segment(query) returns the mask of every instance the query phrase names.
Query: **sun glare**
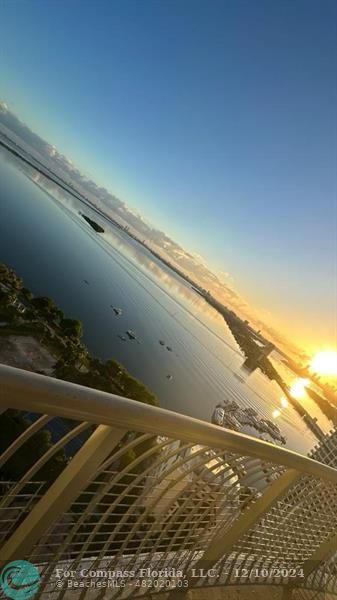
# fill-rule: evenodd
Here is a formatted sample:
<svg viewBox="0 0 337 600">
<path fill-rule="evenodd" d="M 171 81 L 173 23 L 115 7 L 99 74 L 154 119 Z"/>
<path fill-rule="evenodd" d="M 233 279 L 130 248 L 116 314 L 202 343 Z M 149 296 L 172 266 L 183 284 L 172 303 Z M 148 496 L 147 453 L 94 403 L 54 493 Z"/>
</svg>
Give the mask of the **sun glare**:
<svg viewBox="0 0 337 600">
<path fill-rule="evenodd" d="M 282 396 L 280 400 L 282 408 L 287 408 L 289 404 L 288 400 L 286 399 L 288 398 L 283 397 Z"/>
<path fill-rule="evenodd" d="M 290 388 L 290 394 L 296 399 L 304 398 L 305 396 L 305 388 L 308 384 L 309 383 L 309 379 L 301 378 L 297 378 L 294 382 Z"/>
<path fill-rule="evenodd" d="M 327 350 L 325 351 L 321 351 L 315 354 L 312 359 L 310 363 L 310 370 L 319 375 L 324 375 L 337 376 L 337 352 L 332 350 Z"/>
</svg>

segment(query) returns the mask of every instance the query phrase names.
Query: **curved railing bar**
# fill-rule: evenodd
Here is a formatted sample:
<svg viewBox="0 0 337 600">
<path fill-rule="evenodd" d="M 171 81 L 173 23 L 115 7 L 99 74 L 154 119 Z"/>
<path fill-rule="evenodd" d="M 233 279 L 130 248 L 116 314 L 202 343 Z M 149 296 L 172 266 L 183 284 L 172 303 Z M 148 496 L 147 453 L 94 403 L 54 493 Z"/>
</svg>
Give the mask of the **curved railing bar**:
<svg viewBox="0 0 337 600">
<path fill-rule="evenodd" d="M 116 474 L 113 480 L 109 480 L 103 487 L 102 495 L 106 494 L 109 489 L 117 484 L 119 480 L 129 473 L 131 469 L 136 467 L 152 455 L 157 453 L 163 448 L 171 444 L 173 440 L 166 439 L 156 446 L 153 446 L 141 455 L 137 456 L 133 461 Z M 144 470 L 122 490 L 118 498 L 112 501 L 109 508 L 106 512 L 102 514 L 102 518 L 100 525 L 104 524 L 104 518 L 106 518 L 107 513 L 111 513 L 113 510 L 135 485 L 151 472 L 154 466 L 158 466 L 164 460 L 160 458 L 159 462 L 149 466 Z M 104 462 L 98 469 L 97 474 L 102 473 L 105 468 L 119 458 L 128 450 L 144 442 L 146 438 L 145 435 L 134 440 L 121 448 Z M 79 526 L 84 523 L 90 509 L 97 502 L 97 496 L 94 496 L 87 508 L 80 519 Z M 88 540 L 82 546 L 81 553 L 72 562 L 73 566 L 82 560 L 86 549 L 85 545 L 87 544 Z M 59 560 L 66 544 L 63 544 L 56 555 L 55 560 Z M 164 458 L 168 459 L 176 455 L 177 450 L 175 449 L 168 453 L 168 455 Z M 63 592 L 65 593 L 66 587 L 60 594 L 59 600 L 63 599 Z M 76 529 L 70 531 L 71 536 L 76 534 L 77 526 Z M 66 543 L 72 543 L 72 539 L 67 538 Z M 100 561 L 96 558 L 94 565 L 98 565 Z M 192 445 L 187 444 L 182 449 L 186 449 Z M 147 440 L 153 436 L 148 435 Z M 49 568 L 53 570 L 53 564 Z"/>
<path fill-rule="evenodd" d="M 154 467 L 154 465 L 150 465 L 146 470 L 141 473 L 125 487 L 118 497 L 113 501 L 111 503 L 108 509 L 102 515 L 102 517 L 88 537 L 88 538 L 83 546 L 85 552 L 99 530 L 105 523 L 116 507 L 120 502 L 123 499 L 128 495 L 129 490 L 133 488 L 136 484 L 142 480 L 146 474 L 151 473 L 151 471 Z M 101 560 L 106 552 L 106 549 L 112 541 L 112 537 L 119 533 L 122 527 L 127 520 L 135 505 L 138 505 L 142 498 L 141 496 L 135 504 L 127 510 L 114 530 L 110 534 L 108 540 L 104 543 L 102 548 L 97 555 L 96 561 Z M 130 470 L 131 467 L 142 463 L 144 459 L 143 456 L 139 456 L 135 461 L 120 473 L 115 478 L 111 485 L 115 485 L 118 480 L 129 473 L 133 473 Z M 172 454 L 172 456 L 176 456 L 176 449 Z M 147 451 L 146 455 L 150 455 L 150 451 Z M 165 445 L 170 444 L 166 440 Z M 162 460 L 157 464 L 161 464 Z"/>
<path fill-rule="evenodd" d="M 47 415 L 42 415 L 28 426 L 13 442 L 2 454 L 0 457 L 0 467 L 2 467 L 29 439 L 44 426 L 54 418 Z"/>
<path fill-rule="evenodd" d="M 207 449 L 202 447 L 199 451 L 190 456 L 185 458 L 185 459 L 181 464 L 187 463 L 191 461 L 191 459 L 201 456 L 202 458 L 200 465 L 201 466 L 210 461 L 211 457 L 205 455 Z M 192 464 L 188 471 L 185 471 L 185 474 L 182 474 L 174 480 L 177 481 L 183 479 L 184 475 L 188 474 L 193 472 L 195 468 L 195 464 Z M 149 538 L 151 531 L 148 531 L 143 540 L 137 552 L 137 556 L 141 552 L 141 548 L 144 544 L 145 541 Z M 103 549 L 99 557 L 101 561 L 105 553 L 107 548 Z M 196 481 L 192 481 L 187 487 L 187 489 L 195 486 Z M 231 495 L 233 490 L 226 489 L 227 498 Z M 222 452 L 218 451 L 213 457 L 214 458 L 222 456 Z M 226 480 L 230 481 L 233 477 L 233 473 L 226 476 Z M 170 470 L 170 472 L 175 472 L 177 465 L 174 465 Z M 123 553 L 121 548 L 118 554 L 114 558 L 115 561 L 117 556 L 121 556 Z M 252 459 L 248 462 L 257 463 L 256 459 Z M 159 496 L 159 498 L 165 493 L 164 489 Z M 128 539 L 131 539 L 131 530 L 128 535 Z M 141 520 L 145 517 L 145 512 L 142 516 Z M 147 512 L 152 508 L 148 507 Z M 115 530 L 111 536 L 115 534 Z M 236 481 L 234 485 L 238 484 Z M 216 469 L 216 466 L 212 467 Z"/>
<path fill-rule="evenodd" d="M 253 487 L 255 483 L 259 481 L 260 479 L 265 477 L 265 473 L 261 473 L 261 469 L 259 469 L 257 465 L 251 472 L 250 470 L 250 475 L 254 473 L 257 475 L 250 482 L 250 487 Z M 239 511 L 241 515 L 249 506 L 252 501 L 253 495 L 252 493 L 247 499 L 243 501 L 243 503 L 239 505 Z M 198 550 L 195 544 L 191 549 L 191 555 L 188 560 L 185 566 L 186 572 L 190 567 L 193 562 L 193 551 Z M 214 539 L 219 535 L 219 530 L 223 531 L 223 524 L 219 523 L 218 528 L 214 530 L 213 535 Z M 228 529 L 234 524 L 235 520 L 233 517 L 230 527 Z M 225 497 L 222 506 L 225 506 L 226 499 Z M 228 557 L 226 554 L 225 556 L 226 560 Z M 226 498 L 230 496 L 228 493 Z M 253 465 L 253 459 L 252 462 Z"/>
<path fill-rule="evenodd" d="M 81 423 L 71 430 L 61 438 L 42 455 L 29 469 L 20 479 L 17 483 L 15 483 L 3 500 L 0 505 L 0 508 L 7 508 L 14 501 L 17 494 L 19 494 L 22 489 L 27 482 L 34 477 L 34 476 L 58 451 L 62 449 L 71 441 L 84 431 L 90 427 L 90 423 L 84 422 Z"/>
<path fill-rule="evenodd" d="M 219 448 L 263 459 L 267 461 L 286 466 L 307 474 L 337 483 L 337 470 L 291 450 L 282 448 L 251 436 L 222 428 L 191 417 L 97 390 L 0 364 L 1 397 L 0 404 L 5 407 L 38 412 L 73 419 L 149 433 L 164 435 L 168 437 Z"/>
<path fill-rule="evenodd" d="M 159 559 L 156 561 L 151 558 L 151 569 L 152 569 L 156 570 L 157 568 L 158 560 L 160 561 L 165 555 L 169 554 L 169 550 L 166 550 L 162 552 L 163 556 Z M 156 540 L 156 548 L 162 539 L 166 525 L 159 536 L 158 540 Z M 138 570 L 139 570 L 146 567 L 146 559 L 144 562 L 144 560 L 138 564 Z M 103 589 L 96 600 L 103 600 L 105 591 Z M 193 488 L 196 484 L 198 480 L 194 482 L 190 482 L 188 488 Z M 137 550 L 136 558 L 140 553 L 140 555 L 144 554 L 141 551 L 141 545 Z M 123 552 L 120 550 L 118 554 L 114 559 L 123 556 Z M 88 590 L 86 590 L 86 594 L 85 592 L 80 598 L 80 600 L 84 599 Z M 130 531 L 128 535 L 129 537 L 132 535 L 133 531 Z M 130 560 L 127 563 L 127 567 L 130 566 Z M 200 465 L 204 465 L 204 459 L 200 464 Z M 217 465 L 215 465 L 210 469 L 215 469 Z M 178 514 L 174 516 L 179 516 L 180 511 L 178 511 Z M 110 564 L 111 567 L 113 564 L 113 560 Z M 192 534 L 192 528 L 190 532 L 188 533 Z M 202 451 L 199 451 L 200 456 Z M 193 456 L 195 456 L 199 453 L 195 453 L 195 455 Z M 158 553 L 160 553 L 160 550 L 158 550 Z M 169 522 L 172 524 L 172 521 Z M 205 454 L 205 450 L 204 448 L 204 452 Z M 132 560 L 134 560 L 134 556 L 133 558 Z M 147 535 L 146 538 L 148 537 Z"/>
<path fill-rule="evenodd" d="M 191 496 L 186 496 L 183 502 L 174 517 L 175 518 L 183 516 L 184 518 L 176 530 L 174 535 L 169 543 L 167 548 L 164 553 L 164 557 L 162 557 L 155 563 L 150 562 L 154 569 L 160 568 L 157 566 L 162 560 L 167 558 L 172 551 L 173 547 L 177 542 L 181 533 L 188 523 L 190 523 L 189 534 L 193 540 L 194 531 L 199 528 L 205 515 L 205 509 L 194 522 L 194 516 L 202 506 L 202 504 L 206 498 L 202 496 L 194 504 L 194 506 L 191 512 L 188 511 L 188 506 L 191 500 Z M 232 485 L 230 489 L 227 486 L 223 492 L 223 500 L 222 505 L 215 506 L 219 515 L 220 514 L 223 506 L 225 506 L 232 494 L 234 497 L 234 485 Z M 172 517 L 164 527 L 160 535 L 159 540 L 164 536 L 170 524 L 172 527 Z M 193 489 L 193 487 L 197 488 L 199 483 L 203 476 L 201 473 L 190 487 Z M 189 549 L 191 554 L 200 542 L 200 541 L 193 544 Z M 227 475 L 225 480 L 216 483 L 219 484 L 217 485 L 233 478 L 233 474 Z M 218 464 L 215 464 L 208 469 L 212 473 L 218 468 Z M 209 534 L 211 527 L 205 528 L 205 535 Z M 223 476 L 223 472 L 221 475 L 214 477 L 220 480 Z M 214 535 L 217 527 L 213 527 L 213 535 Z M 236 486 L 240 483 L 237 477 Z M 232 469 L 228 463 L 228 469 Z M 212 504 L 213 507 L 217 499 Z M 240 511 L 240 506 L 237 507 Z M 233 521 L 235 517 L 233 514 Z"/>
<path fill-rule="evenodd" d="M 201 467 L 205 465 L 205 448 L 202 448 L 191 456 L 187 457 L 181 462 L 181 466 L 187 465 L 189 467 L 185 470 L 180 469 L 180 474 L 175 476 L 174 483 L 179 483 L 185 479 L 188 475 L 193 473 L 196 467 Z M 155 498 L 152 501 L 148 506 L 141 517 L 140 522 L 144 522 L 145 518 L 150 514 L 151 510 L 155 507 L 156 503 L 164 497 L 168 490 L 168 486 L 162 489 L 159 495 Z M 152 533 L 153 533 L 152 528 L 149 528 L 147 532 L 144 536 L 137 550 L 137 555 L 142 554 L 142 550 L 146 545 L 149 540 Z M 197 478 L 188 482 L 185 490 L 192 490 L 200 480 L 203 474 L 199 474 Z M 132 535 L 132 531 L 130 531 L 124 543 L 124 547 L 120 548 L 118 556 L 121 557 L 128 541 L 130 541 Z M 176 498 L 172 498 L 170 505 L 174 505 Z M 175 468 L 170 470 L 173 473 L 178 470 L 175 464 Z M 178 516 L 182 510 L 182 506 L 177 510 Z M 234 478 L 232 473 L 228 479 Z M 161 541 L 161 534 L 157 540 Z M 165 530 L 165 526 L 161 533 L 163 534 Z M 209 458 L 206 456 L 207 462 L 209 462 Z M 220 451 L 217 456 L 221 456 Z M 196 465 L 195 460 L 199 460 Z"/>
<path fill-rule="evenodd" d="M 160 479 L 158 479 L 158 483 L 167 480 L 168 477 L 176 471 L 178 466 L 180 467 L 180 473 L 178 477 L 175 478 L 175 483 L 178 483 L 186 477 L 190 472 L 193 472 L 195 465 L 189 468 L 189 470 L 183 471 L 181 467 L 191 461 L 191 455 L 181 461 L 179 464 L 175 463 L 168 469 L 162 473 Z M 162 489 L 156 498 L 151 501 L 138 521 L 137 526 L 142 524 L 150 513 L 152 509 L 165 494 L 168 488 L 167 487 Z M 110 535 L 106 543 L 106 547 L 101 550 L 99 557 L 102 559 L 107 547 L 112 541 L 114 536 L 119 532 L 129 516 L 130 512 L 130 508 L 123 516 L 115 529 Z M 125 538 L 121 547 L 115 555 L 113 560 L 115 560 L 123 556 L 123 553 L 132 537 L 132 529 Z M 137 550 L 137 555 L 138 555 L 145 542 L 152 533 L 152 528 L 150 528 L 140 544 L 139 548 Z M 205 451 L 204 447 L 197 452 L 192 457 L 196 459 L 199 455 L 203 457 Z M 204 463 L 203 458 L 200 462 L 200 466 Z M 107 512 L 104 516 L 107 517 Z M 177 452 L 175 449 L 175 455 Z"/>
<path fill-rule="evenodd" d="M 84 523 L 92 508 L 99 503 L 102 497 L 107 494 L 111 487 L 115 486 L 115 479 L 106 481 L 99 492 L 93 494 L 92 498 L 83 511 L 79 518 L 68 533 L 63 542 L 59 545 L 58 550 L 55 555 L 55 561 L 59 560 L 68 544 L 71 544 L 73 538 Z M 151 438 L 151 436 L 145 433 L 144 435 L 129 442 L 126 446 L 119 449 L 116 453 L 111 456 L 101 465 L 97 471 L 97 476 L 101 475 L 102 473 L 111 462 L 117 460 L 127 451 L 135 447 L 144 441 Z M 129 465 L 120 472 L 120 478 L 126 472 Z M 83 490 L 84 493 L 89 493 L 85 490 Z M 43 544 L 43 539 L 39 541 Z M 37 550 L 40 548 L 37 545 Z M 79 559 L 81 559 L 80 555 Z"/>
</svg>

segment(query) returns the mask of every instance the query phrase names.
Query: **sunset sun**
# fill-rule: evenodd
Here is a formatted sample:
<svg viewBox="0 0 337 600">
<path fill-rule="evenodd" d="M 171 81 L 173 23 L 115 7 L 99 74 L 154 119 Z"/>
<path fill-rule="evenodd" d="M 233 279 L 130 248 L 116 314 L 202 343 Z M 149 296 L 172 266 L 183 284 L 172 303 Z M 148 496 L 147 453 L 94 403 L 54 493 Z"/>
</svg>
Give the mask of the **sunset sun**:
<svg viewBox="0 0 337 600">
<path fill-rule="evenodd" d="M 320 375 L 324 375 L 337 376 L 337 352 L 332 350 L 327 350 L 325 351 L 321 351 L 315 354 L 312 359 L 310 363 L 310 370 Z"/>
</svg>

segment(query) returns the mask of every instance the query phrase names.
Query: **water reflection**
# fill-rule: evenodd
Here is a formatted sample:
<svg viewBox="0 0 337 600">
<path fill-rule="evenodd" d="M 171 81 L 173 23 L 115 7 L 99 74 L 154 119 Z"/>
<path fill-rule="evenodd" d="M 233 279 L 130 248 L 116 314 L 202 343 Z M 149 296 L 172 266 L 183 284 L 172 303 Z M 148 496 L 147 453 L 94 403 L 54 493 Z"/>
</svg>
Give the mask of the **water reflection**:
<svg viewBox="0 0 337 600">
<path fill-rule="evenodd" d="M 100 212 L 100 216 L 105 222 L 104 244 L 106 242 L 113 248 L 121 253 L 124 258 L 128 258 L 139 269 L 148 274 L 168 290 L 172 296 L 172 294 L 184 300 L 198 312 L 203 312 L 211 320 L 221 322 L 221 318 L 217 312 L 199 295 L 194 292 L 191 287 L 181 280 L 179 275 L 168 269 L 164 263 L 160 264 L 154 258 L 150 251 L 126 234 L 122 230 L 116 229 Z M 62 207 L 66 207 L 77 217 L 80 210 L 83 210 L 83 204 L 78 200 L 63 190 L 39 173 L 31 169 L 33 181 L 52 195 L 52 199 L 58 201 Z M 86 214 L 94 218 L 96 214 L 88 205 L 85 209 Z M 88 231 L 88 235 L 96 236 L 92 232 Z M 99 244 L 99 239 L 95 241 Z"/>
<path fill-rule="evenodd" d="M 125 233 L 106 225 L 106 235 L 100 237 L 78 216 L 79 203 L 58 191 L 54 200 L 28 179 L 0 164 L 1 188 L 0 250 L 2 260 L 14 268 L 35 294 L 51 296 L 67 315 L 80 319 L 84 326 L 85 340 L 91 352 L 102 359 L 114 358 L 122 363 L 157 394 L 162 406 L 202 419 L 210 420 L 215 405 L 224 401 L 236 402 L 242 408 L 255 410 L 262 419 L 271 420 L 273 411 L 280 408 L 280 387 L 262 374 L 260 369 L 254 368 L 248 378 L 236 377 L 246 359 L 226 325 L 225 320 L 178 276 L 170 271 L 135 241 L 127 237 Z M 317 440 L 290 404 L 277 421 L 290 447 L 307 452 Z M 142 344 L 123 342 L 120 338 L 128 329 L 136 331 Z M 116 316 L 110 306 L 122 308 L 122 314 Z M 331 425 L 326 418 L 324 425 L 328 430 Z M 159 340 L 165 340 L 165 346 L 160 345 Z M 323 427 L 324 413 L 320 418 Z M 49 190 L 55 197 L 55 190 Z"/>
<path fill-rule="evenodd" d="M 290 387 L 290 393 L 293 398 L 298 399 L 304 399 L 306 396 L 306 388 L 309 383 L 309 379 L 303 378 L 297 378 L 292 384 Z"/>
</svg>

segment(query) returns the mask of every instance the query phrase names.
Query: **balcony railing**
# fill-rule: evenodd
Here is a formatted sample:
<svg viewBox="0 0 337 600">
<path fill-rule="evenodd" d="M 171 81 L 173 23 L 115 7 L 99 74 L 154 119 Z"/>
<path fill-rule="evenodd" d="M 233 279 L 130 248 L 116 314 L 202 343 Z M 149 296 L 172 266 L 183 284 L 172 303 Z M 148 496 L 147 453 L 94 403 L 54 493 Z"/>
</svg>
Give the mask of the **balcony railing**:
<svg viewBox="0 0 337 600">
<path fill-rule="evenodd" d="M 308 457 L 263 441 L 176 413 L 59 380 L 0 365 L 0 408 L 11 427 L 1 434 L 0 556 L 2 565 L 14 560 L 28 560 L 39 568 L 41 583 L 35 598 L 58 600 L 70 598 L 90 599 L 152 597 L 205 598 L 205 587 L 227 590 L 232 586 L 281 586 L 287 595 L 305 599 L 321 593 L 337 595 L 337 431 L 332 431 Z"/>
</svg>

